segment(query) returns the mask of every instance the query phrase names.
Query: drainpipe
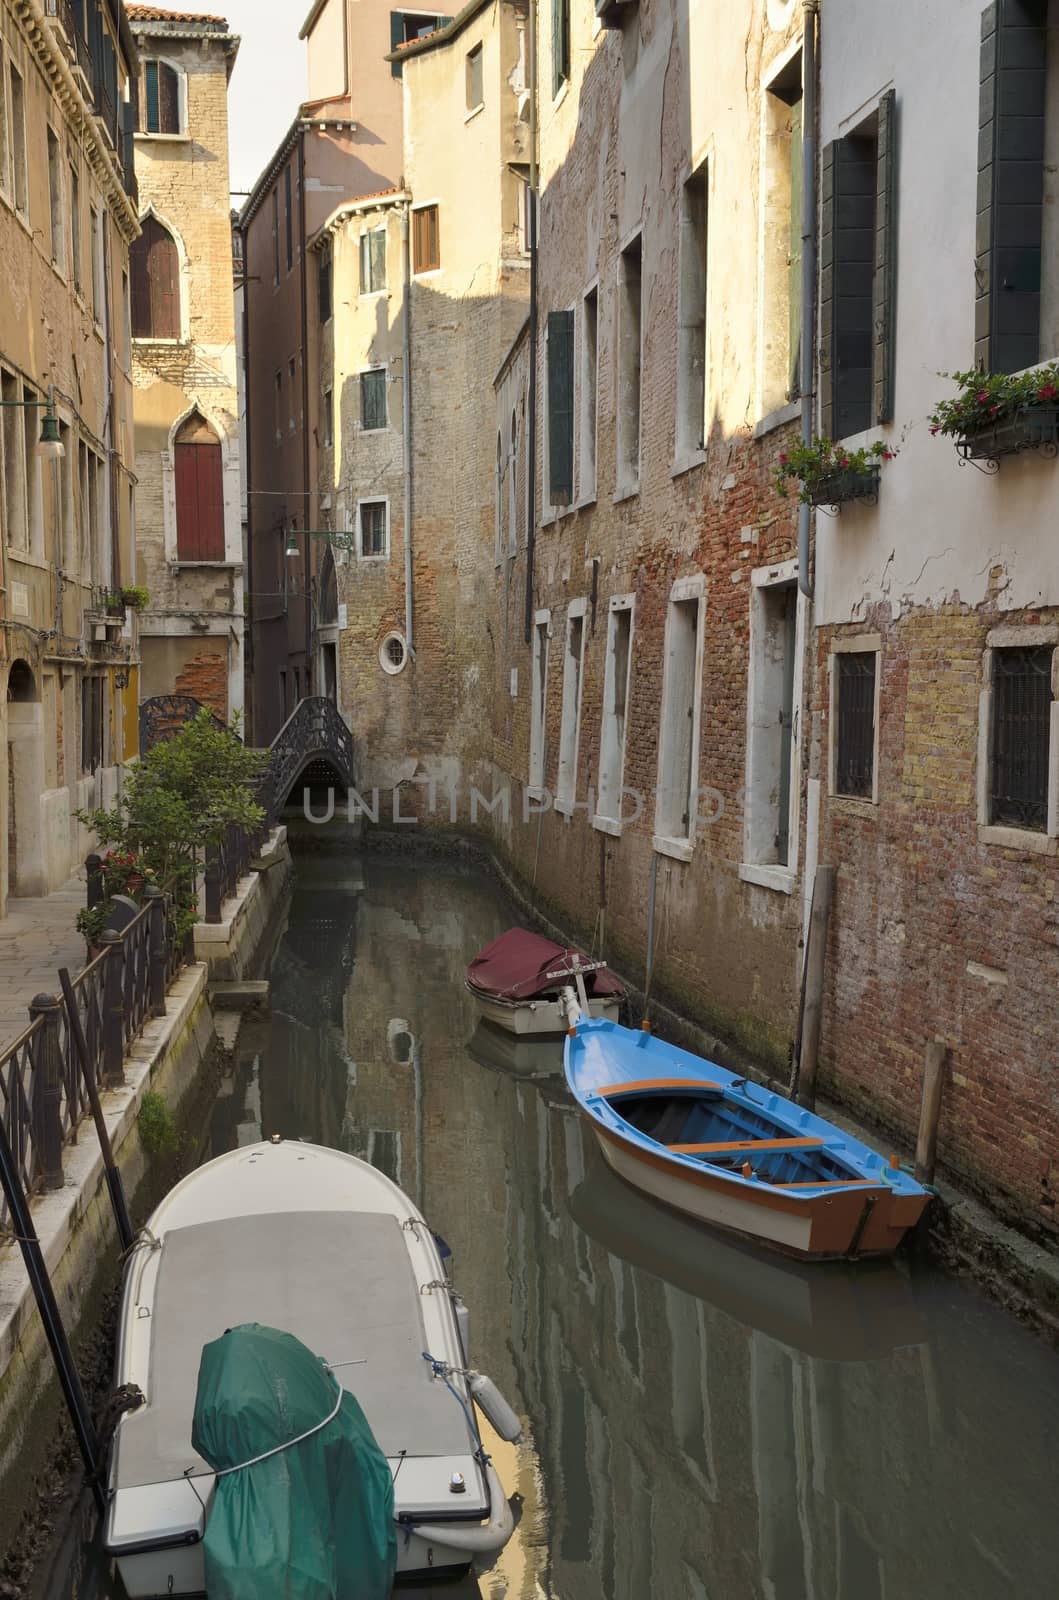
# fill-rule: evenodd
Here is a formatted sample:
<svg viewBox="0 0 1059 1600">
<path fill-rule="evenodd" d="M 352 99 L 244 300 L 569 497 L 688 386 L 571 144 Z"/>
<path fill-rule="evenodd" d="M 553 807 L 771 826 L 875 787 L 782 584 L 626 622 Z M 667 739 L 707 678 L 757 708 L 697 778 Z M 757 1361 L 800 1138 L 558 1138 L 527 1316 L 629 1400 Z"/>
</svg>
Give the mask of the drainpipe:
<svg viewBox="0 0 1059 1600">
<path fill-rule="evenodd" d="M 817 66 L 817 26 L 820 0 L 803 0 L 803 220 L 801 270 L 801 439 L 811 445 L 814 427 L 815 375 L 815 321 L 817 209 L 816 178 Z M 798 588 L 811 601 L 814 591 L 810 576 L 810 506 L 800 503 L 798 533 Z"/>
<path fill-rule="evenodd" d="M 414 660 L 413 623 L 413 544 L 412 529 L 413 507 L 412 406 L 412 351 L 411 306 L 412 285 L 409 205 L 407 201 L 402 208 L 401 232 L 403 273 L 403 334 L 402 341 L 403 363 L 402 398 L 403 432 L 403 487 L 405 638 L 406 651 Z"/>
<path fill-rule="evenodd" d="M 313 497 L 310 475 L 311 458 L 310 451 L 308 291 L 305 158 L 306 131 L 303 124 L 299 132 L 298 147 L 298 183 L 302 372 L 302 422 L 305 525 L 305 622 L 305 667 L 304 692 L 307 697 L 312 693 L 313 667 L 312 588 L 312 538 L 308 531 L 313 519 L 312 509 Z"/>
<path fill-rule="evenodd" d="M 246 544 L 244 553 L 246 603 L 242 622 L 243 632 L 243 660 L 244 740 L 249 745 L 256 744 L 256 706 L 251 689 L 252 677 L 255 659 L 254 636 L 257 602 L 255 596 L 254 541 L 256 530 L 253 489 L 254 481 L 251 430 L 250 378 L 251 370 L 249 304 L 250 286 L 248 267 L 248 229 L 239 228 L 242 241 L 243 278 L 241 315 L 242 331 L 243 395 L 244 419 L 242 438 L 245 452 L 242 464 L 246 488 Z"/>
<path fill-rule="evenodd" d="M 538 53 L 537 48 L 538 0 L 529 0 L 527 57 L 530 101 L 529 110 L 530 170 L 529 238 L 530 270 L 528 423 L 527 438 L 527 542 L 524 641 L 529 644 L 532 637 L 534 602 L 533 596 L 535 545 L 537 423 L 538 274 L 538 192 L 539 178 L 537 150 Z"/>
</svg>

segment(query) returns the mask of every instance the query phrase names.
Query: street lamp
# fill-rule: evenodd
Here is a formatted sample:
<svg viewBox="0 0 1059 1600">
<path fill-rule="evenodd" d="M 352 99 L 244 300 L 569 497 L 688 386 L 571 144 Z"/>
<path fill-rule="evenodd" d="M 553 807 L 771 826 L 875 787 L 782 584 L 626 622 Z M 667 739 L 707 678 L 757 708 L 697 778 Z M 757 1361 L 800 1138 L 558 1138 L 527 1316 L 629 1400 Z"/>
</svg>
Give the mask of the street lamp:
<svg viewBox="0 0 1059 1600">
<path fill-rule="evenodd" d="M 51 386 L 46 400 L 10 400 L 0 401 L 0 406 L 27 409 L 44 409 L 45 415 L 43 419 L 40 437 L 35 447 L 35 454 L 42 459 L 60 460 L 65 457 L 66 451 L 61 439 L 59 422 L 55 408 L 55 389 Z"/>
<path fill-rule="evenodd" d="M 295 529 L 291 528 L 288 533 L 285 551 L 285 555 L 288 560 L 297 559 L 300 553 L 299 546 Z"/>
</svg>

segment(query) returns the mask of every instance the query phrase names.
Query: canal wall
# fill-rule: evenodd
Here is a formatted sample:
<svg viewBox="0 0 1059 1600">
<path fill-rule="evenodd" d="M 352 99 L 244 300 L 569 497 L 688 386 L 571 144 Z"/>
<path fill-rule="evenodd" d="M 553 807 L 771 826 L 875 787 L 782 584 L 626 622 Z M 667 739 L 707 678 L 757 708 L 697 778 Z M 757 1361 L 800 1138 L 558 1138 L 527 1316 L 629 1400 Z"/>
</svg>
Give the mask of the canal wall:
<svg viewBox="0 0 1059 1600">
<path fill-rule="evenodd" d="M 185 968 L 167 994 L 165 1017 L 149 1020 L 125 1061 L 125 1085 L 103 1093 L 103 1112 L 135 1222 L 143 1220 L 165 1186 L 166 1170 L 197 1138 L 202 1097 L 208 1088 L 218 1048 L 208 996 L 208 980 L 231 973 L 243 977 L 269 942 L 288 895 L 291 866 L 284 829 L 273 833 L 259 863 L 225 907 L 224 937 L 205 940 L 207 958 Z M 60 1397 L 43 1328 L 16 1244 L 0 1249 L 0 1552 L 9 1551 L 27 1532 L 28 1515 L 45 1489 L 59 1449 Z M 89 1121 L 64 1152 L 64 1187 L 33 1200 L 33 1215 L 63 1320 L 80 1362 L 90 1367 L 101 1358 L 91 1347 L 119 1275 L 117 1238 L 98 1141 Z M 160 1096 L 171 1113 L 177 1148 L 169 1158 L 146 1149 L 137 1120 L 147 1092 Z M 112 1354 L 103 1356 L 109 1373 Z"/>
</svg>

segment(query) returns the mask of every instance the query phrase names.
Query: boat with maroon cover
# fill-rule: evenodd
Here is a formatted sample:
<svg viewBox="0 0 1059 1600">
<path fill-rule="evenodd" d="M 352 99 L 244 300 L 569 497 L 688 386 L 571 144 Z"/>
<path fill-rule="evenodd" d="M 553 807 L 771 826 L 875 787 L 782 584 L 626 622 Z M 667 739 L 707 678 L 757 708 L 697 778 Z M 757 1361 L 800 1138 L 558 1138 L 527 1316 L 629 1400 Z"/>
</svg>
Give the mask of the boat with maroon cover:
<svg viewBox="0 0 1059 1600">
<path fill-rule="evenodd" d="M 525 929 L 511 928 L 479 952 L 466 969 L 466 985 L 487 1020 L 516 1035 L 563 1034 L 568 1024 L 561 993 L 579 971 L 584 982 L 590 1016 L 617 1021 L 625 994 L 624 985 L 605 964 L 590 961 L 582 954 Z"/>
</svg>

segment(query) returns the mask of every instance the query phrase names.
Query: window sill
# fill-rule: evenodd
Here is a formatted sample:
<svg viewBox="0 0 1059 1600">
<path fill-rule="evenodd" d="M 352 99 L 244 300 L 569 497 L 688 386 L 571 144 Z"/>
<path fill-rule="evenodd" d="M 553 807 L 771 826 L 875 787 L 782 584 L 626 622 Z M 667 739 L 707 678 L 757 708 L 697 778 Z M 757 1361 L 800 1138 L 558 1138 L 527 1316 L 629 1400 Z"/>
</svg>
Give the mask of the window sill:
<svg viewBox="0 0 1059 1600">
<path fill-rule="evenodd" d="M 692 840 L 688 838 L 681 839 L 658 835 L 654 835 L 652 839 L 652 846 L 655 852 L 686 863 L 692 860 L 694 846 Z"/>
<path fill-rule="evenodd" d="M 1024 852 L 1043 855 L 1056 855 L 1059 844 L 1055 837 L 1037 831 L 995 824 L 978 824 L 978 843 Z"/>
<path fill-rule="evenodd" d="M 612 499 L 612 503 L 616 505 L 638 496 L 640 492 L 640 488 L 639 479 L 635 483 L 621 487 L 616 491 Z"/>
<path fill-rule="evenodd" d="M 8 545 L 6 552 L 7 561 L 13 561 L 40 571 L 50 571 L 49 563 L 28 551 L 19 549 Z"/>
<path fill-rule="evenodd" d="M 761 417 L 755 425 L 752 432 L 752 440 L 760 439 L 778 428 L 798 419 L 801 414 L 802 399 L 796 399 L 788 402 Z"/>
<path fill-rule="evenodd" d="M 741 881 L 782 893 L 792 894 L 798 877 L 792 868 L 776 865 L 741 863 L 738 870 Z"/>
<path fill-rule="evenodd" d="M 440 275 L 441 269 L 439 265 L 433 267 L 418 269 L 413 272 L 413 276 L 417 279 Z"/>
<path fill-rule="evenodd" d="M 389 551 L 371 554 L 357 553 L 357 558 L 358 563 L 368 565 L 382 565 L 389 561 Z"/>
<path fill-rule="evenodd" d="M 562 105 L 569 92 L 569 79 L 564 79 L 559 88 L 553 96 L 552 103 L 552 110 L 555 111 Z"/>
<path fill-rule="evenodd" d="M 830 805 L 837 814 L 853 817 L 861 817 L 871 820 L 876 820 L 878 815 L 878 802 L 874 799 L 862 798 L 832 794 L 828 797 Z"/>
<path fill-rule="evenodd" d="M 174 133 L 155 132 L 144 130 L 134 130 L 134 139 L 165 143 L 192 143 L 191 134 L 187 131 Z"/>
<path fill-rule="evenodd" d="M 574 511 L 580 511 L 595 506 L 597 499 L 595 488 L 577 500 L 570 509 Z"/>
<path fill-rule="evenodd" d="M 593 828 L 612 837 L 621 837 L 624 825 L 621 820 L 597 814 L 592 817 L 591 822 Z"/>
<path fill-rule="evenodd" d="M 704 449 L 680 454 L 674 459 L 670 473 L 671 478 L 675 479 L 706 463 L 707 455 Z"/>
<path fill-rule="evenodd" d="M 467 111 L 464 117 L 465 126 L 481 114 L 485 108 L 484 99 L 475 106 Z"/>
<path fill-rule="evenodd" d="M 132 341 L 134 348 L 153 345 L 168 347 L 175 347 L 191 342 L 175 337 L 165 337 L 149 335 L 133 335 Z"/>
<path fill-rule="evenodd" d="M 550 800 L 549 792 L 544 786 L 539 784 L 530 783 L 526 786 L 525 793 L 526 797 L 531 800 L 538 803 Z"/>
<path fill-rule="evenodd" d="M 358 297 L 360 300 L 375 299 L 385 296 L 388 292 L 387 288 L 385 285 L 380 288 L 360 291 Z"/>
<path fill-rule="evenodd" d="M 177 557 L 169 559 L 168 565 L 173 569 L 199 568 L 220 569 L 230 569 L 242 571 L 242 560 L 238 558 L 225 558 L 213 560 Z"/>
</svg>

